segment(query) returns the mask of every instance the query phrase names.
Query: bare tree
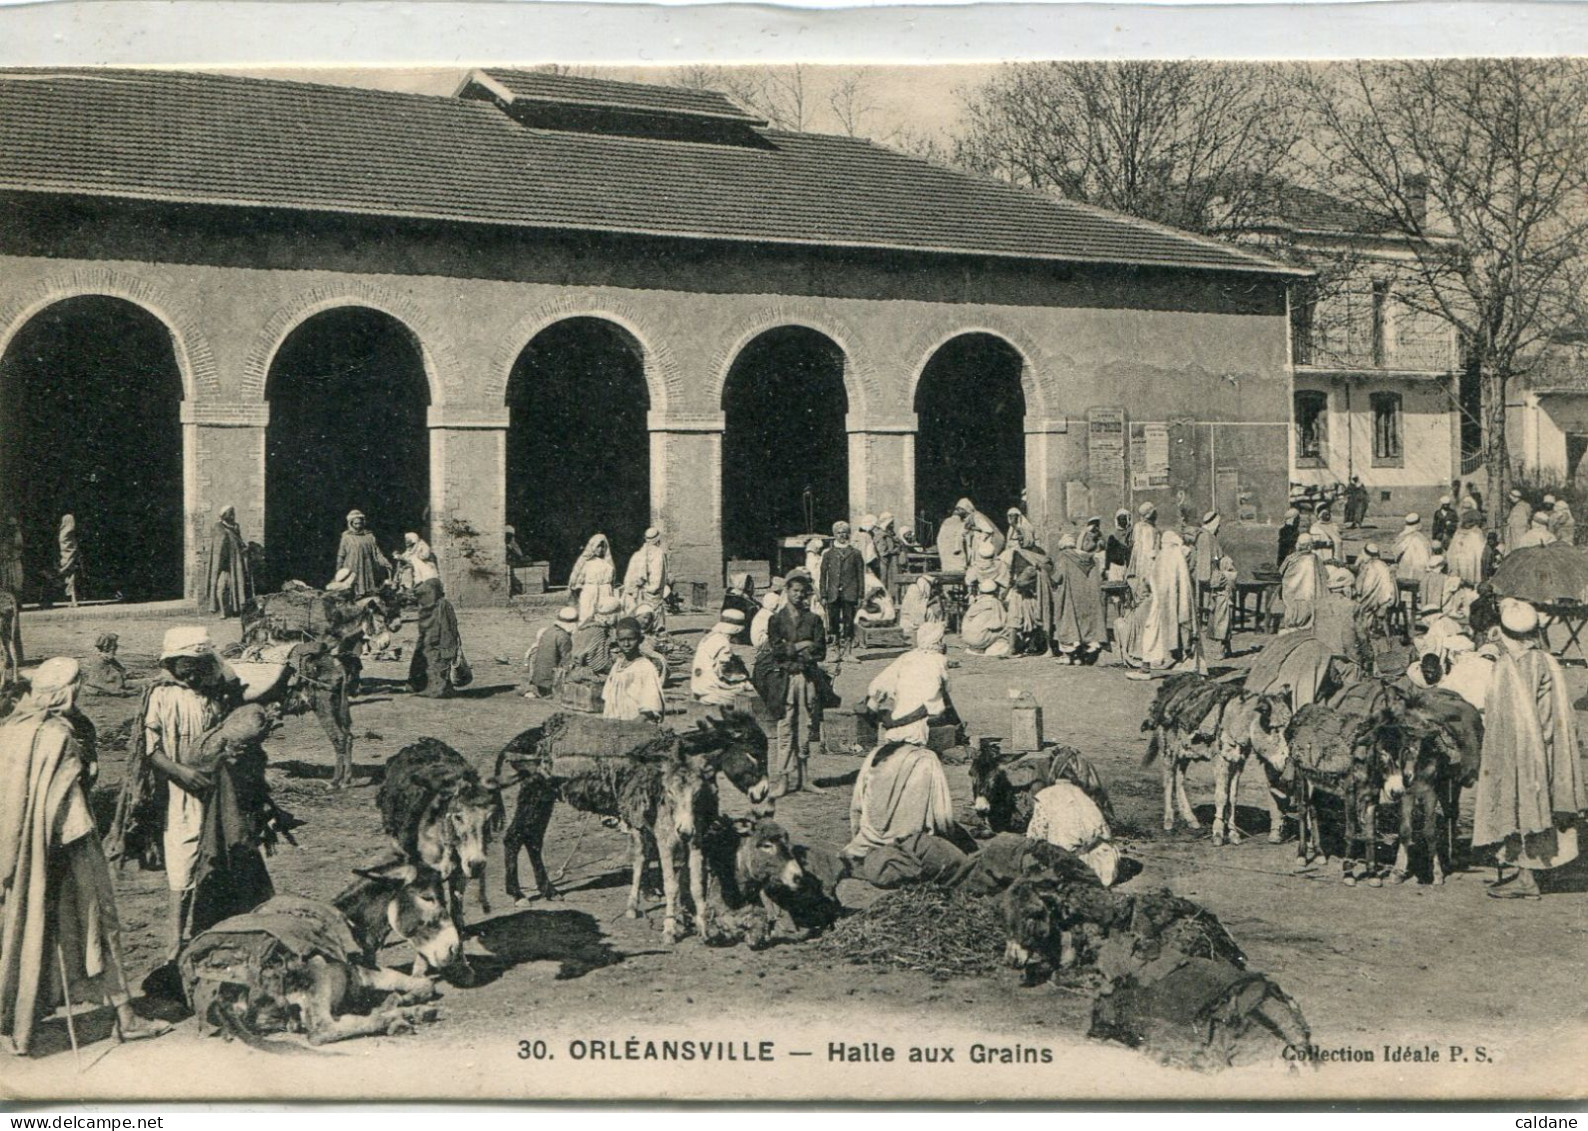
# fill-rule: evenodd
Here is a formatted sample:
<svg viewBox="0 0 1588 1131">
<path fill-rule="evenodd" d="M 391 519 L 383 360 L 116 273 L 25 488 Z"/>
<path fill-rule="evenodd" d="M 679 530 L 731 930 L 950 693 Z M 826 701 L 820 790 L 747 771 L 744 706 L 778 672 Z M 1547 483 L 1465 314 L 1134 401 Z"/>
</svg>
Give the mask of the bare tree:
<svg viewBox="0 0 1588 1131">
<path fill-rule="evenodd" d="M 1263 210 L 1263 176 L 1281 171 L 1297 144 L 1296 119 L 1278 69 L 1259 65 L 1124 61 L 1009 64 L 982 86 L 964 94 L 966 126 L 955 141 L 955 160 L 968 168 L 1071 198 L 1195 231 L 1237 231 Z"/>
<path fill-rule="evenodd" d="M 827 94 L 828 107 L 843 133 L 850 138 L 867 135 L 867 123 L 876 110 L 866 73 L 857 69 L 843 72 L 837 76 Z"/>
<path fill-rule="evenodd" d="M 718 67 L 697 65 L 681 68 L 673 74 L 673 84 L 691 89 L 719 91 L 742 106 L 763 116 L 777 129 L 802 130 L 808 125 L 809 99 L 805 67 L 796 65 L 775 67 Z"/>
<path fill-rule="evenodd" d="M 1392 282 L 1398 300 L 1446 319 L 1456 327 L 1481 378 L 1485 466 L 1492 496 L 1503 498 L 1511 473 L 1506 432 L 1506 401 L 1512 382 L 1536 364 L 1550 334 L 1578 314 L 1588 220 L 1588 64 L 1574 58 L 1358 63 L 1330 69 L 1296 69 L 1295 86 L 1311 116 L 1314 176 L 1333 193 L 1383 218 L 1388 230 L 1406 236 L 1415 255 L 1403 262 Z"/>
<path fill-rule="evenodd" d="M 877 141 L 891 149 L 942 165 L 954 165 L 954 153 L 950 143 L 943 135 L 907 124 L 901 124 L 883 130 Z"/>
</svg>

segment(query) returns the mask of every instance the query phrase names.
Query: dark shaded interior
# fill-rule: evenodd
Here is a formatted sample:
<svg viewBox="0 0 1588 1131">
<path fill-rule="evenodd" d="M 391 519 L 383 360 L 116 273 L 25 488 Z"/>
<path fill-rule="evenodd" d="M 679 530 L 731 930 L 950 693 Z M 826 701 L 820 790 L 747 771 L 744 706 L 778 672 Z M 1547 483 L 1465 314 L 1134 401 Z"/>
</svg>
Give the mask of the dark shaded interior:
<svg viewBox="0 0 1588 1131">
<path fill-rule="evenodd" d="M 976 333 L 956 337 L 942 346 L 928 363 L 917 386 L 916 493 L 917 531 L 935 530 L 959 498 L 967 497 L 1002 526 L 1004 512 L 1012 505 L 1021 505 L 1025 481 L 1024 396 L 1021 381 L 1023 358 L 1010 344 L 992 335 Z"/>
<path fill-rule="evenodd" d="M 266 462 L 266 585 L 274 587 L 291 578 L 320 587 L 333 578 L 338 544 L 349 510 L 360 509 L 387 555 L 400 548 L 408 530 L 429 538 L 429 389 L 420 344 L 408 328 L 387 314 L 363 307 L 342 307 L 311 316 L 288 336 L 271 364 L 267 388 L 270 409 Z"/>
<path fill-rule="evenodd" d="M 599 318 L 571 318 L 544 329 L 523 350 L 509 379 L 510 424 L 507 443 L 506 493 L 508 522 L 515 526 L 519 545 L 530 558 L 549 561 L 553 583 L 562 585 L 585 542 L 597 532 L 607 534 L 619 571 L 639 544 L 650 519 L 649 399 L 641 347 L 626 330 Z"/>
<path fill-rule="evenodd" d="M 723 544 L 726 557 L 777 561 L 776 541 L 787 535 L 826 530 L 848 512 L 848 441 L 845 418 L 848 410 L 842 349 L 822 334 L 802 327 L 782 327 L 759 335 L 742 351 L 729 372 L 722 400 L 726 418 L 723 446 Z"/>
<path fill-rule="evenodd" d="M 15 336 L 0 361 L 0 513 L 15 511 L 21 520 L 25 544 L 25 598 L 59 597 L 57 534 L 62 514 L 75 516 L 87 576 L 78 585 L 79 598 L 171 599 L 183 596 L 183 439 L 180 417 L 182 382 L 170 333 L 159 319 L 131 302 L 101 295 L 66 299 L 36 314 Z"/>
</svg>

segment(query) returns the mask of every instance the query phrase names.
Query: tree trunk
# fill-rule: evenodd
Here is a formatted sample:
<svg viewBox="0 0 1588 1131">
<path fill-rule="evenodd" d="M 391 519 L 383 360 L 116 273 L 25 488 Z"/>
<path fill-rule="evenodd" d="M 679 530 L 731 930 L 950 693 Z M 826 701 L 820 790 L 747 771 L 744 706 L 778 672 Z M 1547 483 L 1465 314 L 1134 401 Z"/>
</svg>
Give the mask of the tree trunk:
<svg viewBox="0 0 1588 1131">
<path fill-rule="evenodd" d="M 1484 367 L 1481 371 L 1484 467 L 1488 479 L 1486 501 L 1491 522 L 1503 522 L 1506 508 L 1504 504 L 1511 485 L 1512 474 L 1506 429 L 1507 409 L 1506 403 L 1509 374 Z"/>
</svg>

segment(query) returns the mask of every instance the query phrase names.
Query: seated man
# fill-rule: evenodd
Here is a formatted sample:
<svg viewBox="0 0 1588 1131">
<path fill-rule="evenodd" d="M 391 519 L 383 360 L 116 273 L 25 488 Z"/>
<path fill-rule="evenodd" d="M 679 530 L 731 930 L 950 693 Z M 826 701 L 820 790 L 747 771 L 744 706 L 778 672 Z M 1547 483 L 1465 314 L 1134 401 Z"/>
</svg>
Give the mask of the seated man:
<svg viewBox="0 0 1588 1131">
<path fill-rule="evenodd" d="M 971 843 L 954 822 L 949 788 L 938 757 L 926 744 L 932 719 L 948 717 L 952 711 L 941 622 L 930 622 L 917 630 L 917 647 L 894 661 L 871 683 L 867 704 L 881 717 L 882 741 L 864 760 L 858 773 L 851 804 L 851 840 L 843 852 L 859 877 L 883 888 L 938 876 L 960 864 Z"/>
<path fill-rule="evenodd" d="M 1120 854 L 1111 841 L 1111 830 L 1099 807 L 1081 787 L 1069 781 L 1059 781 L 1039 792 L 1034 800 L 1033 812 L 1026 833 L 1027 838 L 1055 845 L 1081 857 L 1105 887 L 1113 885 L 1118 875 Z"/>
<path fill-rule="evenodd" d="M 762 596 L 760 608 L 755 614 L 750 624 L 750 632 L 749 637 L 751 646 L 758 648 L 766 642 L 769 624 L 772 617 L 783 606 L 784 600 L 780 594 L 770 591 Z"/>
<path fill-rule="evenodd" d="M 105 633 L 98 636 L 95 642 L 96 654 L 83 680 L 83 685 L 96 694 L 119 697 L 134 694 L 128 688 L 128 677 L 124 666 L 117 656 L 119 645 L 119 636 L 115 633 Z"/>
<path fill-rule="evenodd" d="M 856 614 L 856 623 L 863 626 L 877 627 L 895 624 L 898 618 L 895 602 L 880 579 L 872 572 L 867 570 L 864 576 L 865 596 Z"/>
<path fill-rule="evenodd" d="M 745 614 L 739 608 L 723 608 L 719 620 L 697 645 L 692 666 L 691 691 L 696 700 L 707 705 L 732 706 L 739 694 L 749 689 L 749 673 L 743 662 L 733 651 L 733 643 L 746 628 Z"/>
<path fill-rule="evenodd" d="M 556 621 L 543 627 L 537 634 L 533 644 L 526 654 L 525 660 L 529 670 L 529 690 L 525 692 L 524 698 L 550 698 L 553 693 L 557 673 L 566 663 L 571 654 L 578 616 L 576 606 L 568 605 L 559 610 Z"/>
<path fill-rule="evenodd" d="M 607 595 L 600 600 L 591 619 L 578 629 L 574 636 L 568 658 L 559 673 L 559 682 L 603 686 L 612 667 L 613 661 L 611 633 L 621 611 L 621 601 L 614 595 Z"/>
<path fill-rule="evenodd" d="M 930 575 L 922 574 L 905 590 L 899 621 L 899 628 L 912 636 L 920 626 L 931 621 L 943 621 L 945 617 L 941 593 L 935 581 Z"/>
<path fill-rule="evenodd" d="M 942 622 L 929 622 L 917 629 L 915 648 L 896 659 L 873 680 L 868 691 L 868 706 L 883 717 L 884 730 L 882 736 L 884 742 L 904 741 L 926 746 L 931 721 L 957 721 L 950 695 L 944 637 L 946 628 Z"/>
<path fill-rule="evenodd" d="M 639 623 L 634 618 L 624 618 L 616 624 L 614 633 L 617 655 L 614 659 L 603 689 L 603 717 L 626 720 L 643 719 L 660 722 L 665 714 L 661 676 L 655 664 L 641 652 L 643 636 Z"/>
<path fill-rule="evenodd" d="M 640 652 L 656 666 L 664 685 L 668 682 L 673 648 L 669 632 L 663 625 L 661 614 L 649 603 L 642 603 L 635 608 L 634 618 L 642 633 Z"/>
</svg>

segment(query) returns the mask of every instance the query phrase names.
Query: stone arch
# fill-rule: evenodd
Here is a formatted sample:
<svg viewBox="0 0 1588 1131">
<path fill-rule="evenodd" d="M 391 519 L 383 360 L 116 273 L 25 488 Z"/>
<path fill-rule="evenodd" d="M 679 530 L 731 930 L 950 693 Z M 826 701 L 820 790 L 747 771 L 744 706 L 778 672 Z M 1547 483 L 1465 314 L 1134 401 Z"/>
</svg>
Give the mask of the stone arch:
<svg viewBox="0 0 1588 1131">
<path fill-rule="evenodd" d="M 315 315 L 343 307 L 363 307 L 378 311 L 401 323 L 415 338 L 424 365 L 432 407 L 447 403 L 447 387 L 459 372 L 456 350 L 446 329 L 424 307 L 391 288 L 367 282 L 334 284 L 301 293 L 269 318 L 244 366 L 241 391 L 243 399 L 252 404 L 265 402 L 269 373 L 275 357 L 292 332 Z"/>
<path fill-rule="evenodd" d="M 188 310 L 165 303 L 157 287 L 137 275 L 104 267 L 81 267 L 45 279 L 0 308 L 0 358 L 18 333 L 35 315 L 55 304 L 73 298 L 99 296 L 119 299 L 133 304 L 161 322 L 169 332 L 183 386 L 183 401 L 220 400 L 221 394 L 218 366 L 197 320 Z"/>
<path fill-rule="evenodd" d="M 957 338 L 974 334 L 983 334 L 1000 339 L 1010 346 L 1022 358 L 1021 383 L 1026 400 L 1027 417 L 1044 419 L 1051 415 L 1051 401 L 1048 395 L 1047 382 L 1054 371 L 1052 360 L 1024 331 L 1002 318 L 980 315 L 946 330 L 936 320 L 916 337 L 905 353 L 910 365 L 905 404 L 913 412 L 921 380 L 929 364 L 943 346 Z"/>
<path fill-rule="evenodd" d="M 644 328 L 642 314 L 628 301 L 600 296 L 570 294 L 558 297 L 531 310 L 516 321 L 500 343 L 489 372 L 490 384 L 481 391 L 481 400 L 494 404 L 506 404 L 512 372 L 526 348 L 543 331 L 559 322 L 580 318 L 609 322 L 626 332 L 639 345 L 651 412 L 665 416 L 669 408 L 684 403 L 682 372 L 670 345 L 663 337 Z"/>
<path fill-rule="evenodd" d="M 845 359 L 843 378 L 850 416 L 865 421 L 874 406 L 883 402 L 876 370 L 867 352 L 859 347 L 861 337 L 850 324 L 824 313 L 815 317 L 804 307 L 792 304 L 778 304 L 759 308 L 730 326 L 725 335 L 726 346 L 716 354 L 711 367 L 712 380 L 708 412 L 720 411 L 732 367 L 744 349 L 759 336 L 769 331 L 787 327 L 799 327 L 824 335 L 837 345 Z"/>
</svg>

